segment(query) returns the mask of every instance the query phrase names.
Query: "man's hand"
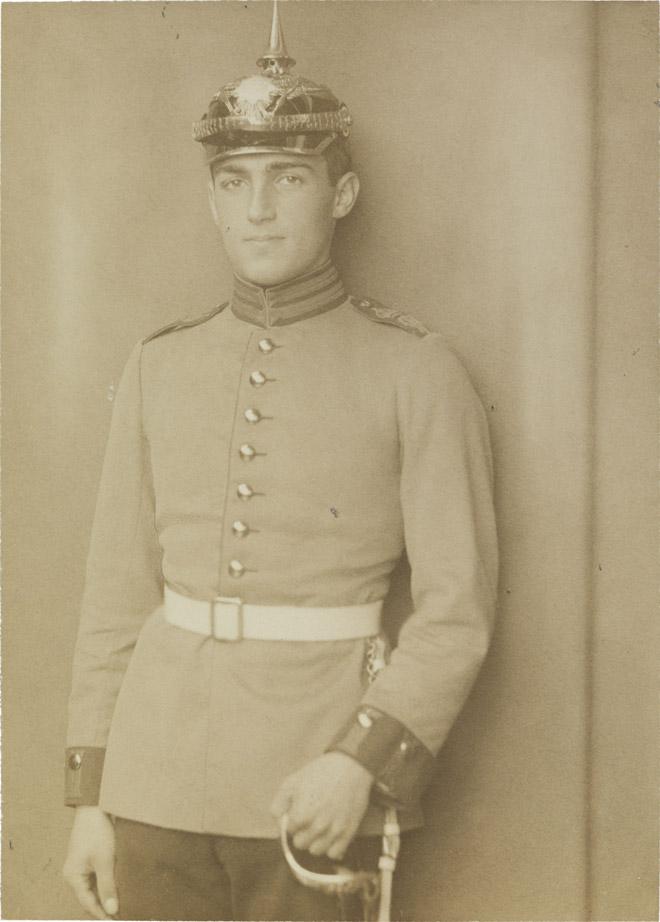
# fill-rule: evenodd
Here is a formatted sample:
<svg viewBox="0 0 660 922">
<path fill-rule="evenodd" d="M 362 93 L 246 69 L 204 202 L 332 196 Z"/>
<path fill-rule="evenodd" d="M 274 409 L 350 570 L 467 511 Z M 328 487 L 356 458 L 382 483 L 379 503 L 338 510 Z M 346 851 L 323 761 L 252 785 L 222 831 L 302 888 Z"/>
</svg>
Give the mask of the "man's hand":
<svg viewBox="0 0 660 922">
<path fill-rule="evenodd" d="M 271 812 L 278 818 L 288 813 L 288 830 L 291 834 L 296 848 L 306 849 L 315 855 L 326 855 L 335 861 L 340 859 L 354 836 L 367 809 L 373 778 L 369 771 L 356 761 L 341 752 L 329 752 L 317 758 L 286 778 L 271 805 Z"/>
<path fill-rule="evenodd" d="M 86 911 L 99 919 L 107 919 L 119 912 L 117 894 L 114 879 L 114 828 L 110 817 L 97 806 L 77 806 L 75 810 L 75 817 L 69 843 L 68 853 L 63 869 L 63 876 L 73 889 L 80 904 Z"/>
</svg>

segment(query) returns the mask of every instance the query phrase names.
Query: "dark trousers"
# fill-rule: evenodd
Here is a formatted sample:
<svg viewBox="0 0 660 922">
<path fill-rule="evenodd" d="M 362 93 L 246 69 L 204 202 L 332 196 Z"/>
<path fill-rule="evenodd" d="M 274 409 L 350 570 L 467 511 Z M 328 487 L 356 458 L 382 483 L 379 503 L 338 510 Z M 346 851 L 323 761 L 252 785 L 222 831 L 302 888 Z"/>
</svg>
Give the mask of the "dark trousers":
<svg viewBox="0 0 660 922">
<path fill-rule="evenodd" d="M 147 920 L 287 920 L 299 922 L 324 922 L 328 920 L 363 920 L 361 901 L 355 896 L 338 898 L 316 891 L 297 882 L 286 863 L 278 840 L 217 836 L 171 830 L 117 818 L 115 827 L 116 839 L 116 878 L 118 890 L 120 919 Z M 380 838 L 366 837 L 354 841 L 342 864 L 358 869 L 376 870 L 380 849 Z M 296 853 L 302 864 L 312 870 L 331 872 L 332 866 L 328 859 L 315 858 L 308 853 Z"/>
</svg>

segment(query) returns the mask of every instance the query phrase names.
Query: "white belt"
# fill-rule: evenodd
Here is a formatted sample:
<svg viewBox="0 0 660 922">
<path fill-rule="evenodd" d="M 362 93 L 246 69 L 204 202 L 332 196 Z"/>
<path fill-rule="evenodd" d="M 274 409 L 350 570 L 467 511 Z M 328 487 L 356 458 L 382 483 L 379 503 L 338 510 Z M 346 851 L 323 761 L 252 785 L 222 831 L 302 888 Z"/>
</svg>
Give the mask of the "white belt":
<svg viewBox="0 0 660 922">
<path fill-rule="evenodd" d="M 165 621 L 174 626 L 223 641 L 237 641 L 243 639 L 294 641 L 329 641 L 369 637 L 379 634 L 382 601 L 353 606 L 335 607 L 303 607 L 244 604 L 239 598 L 219 597 L 211 601 L 196 600 L 180 595 L 165 585 Z"/>
</svg>

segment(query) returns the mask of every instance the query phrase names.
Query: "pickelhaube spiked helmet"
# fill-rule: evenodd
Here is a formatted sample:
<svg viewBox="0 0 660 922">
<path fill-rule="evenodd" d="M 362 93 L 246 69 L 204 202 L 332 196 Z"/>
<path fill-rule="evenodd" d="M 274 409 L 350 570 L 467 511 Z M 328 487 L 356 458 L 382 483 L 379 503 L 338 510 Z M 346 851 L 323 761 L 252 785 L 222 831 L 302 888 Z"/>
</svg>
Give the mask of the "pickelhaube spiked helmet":
<svg viewBox="0 0 660 922">
<path fill-rule="evenodd" d="M 296 61 L 289 56 L 285 44 L 277 6 L 275 0 L 269 46 L 257 61 L 262 73 L 236 79 L 222 87 L 213 97 L 204 116 L 193 125 L 193 138 L 204 145 L 208 164 L 238 154 L 288 151 L 303 154 L 319 154 L 338 137 L 349 138 L 352 119 L 347 106 L 339 101 L 328 88 L 289 71 Z"/>
</svg>

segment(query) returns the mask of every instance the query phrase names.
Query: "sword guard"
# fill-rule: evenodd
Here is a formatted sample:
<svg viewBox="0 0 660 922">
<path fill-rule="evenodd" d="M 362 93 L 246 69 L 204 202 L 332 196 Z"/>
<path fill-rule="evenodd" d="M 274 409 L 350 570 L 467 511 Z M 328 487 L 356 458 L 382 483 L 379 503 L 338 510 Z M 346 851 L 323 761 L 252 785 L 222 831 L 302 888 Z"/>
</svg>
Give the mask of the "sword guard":
<svg viewBox="0 0 660 922">
<path fill-rule="evenodd" d="M 293 853 L 289 844 L 287 830 L 288 818 L 286 814 L 280 819 L 280 839 L 284 855 L 290 869 L 297 880 L 304 885 L 331 895 L 337 895 L 354 893 L 373 894 L 372 899 L 379 893 L 379 877 L 377 873 L 362 871 L 355 872 L 348 868 L 337 866 L 335 872 L 330 874 L 311 871 L 299 863 Z"/>
</svg>

